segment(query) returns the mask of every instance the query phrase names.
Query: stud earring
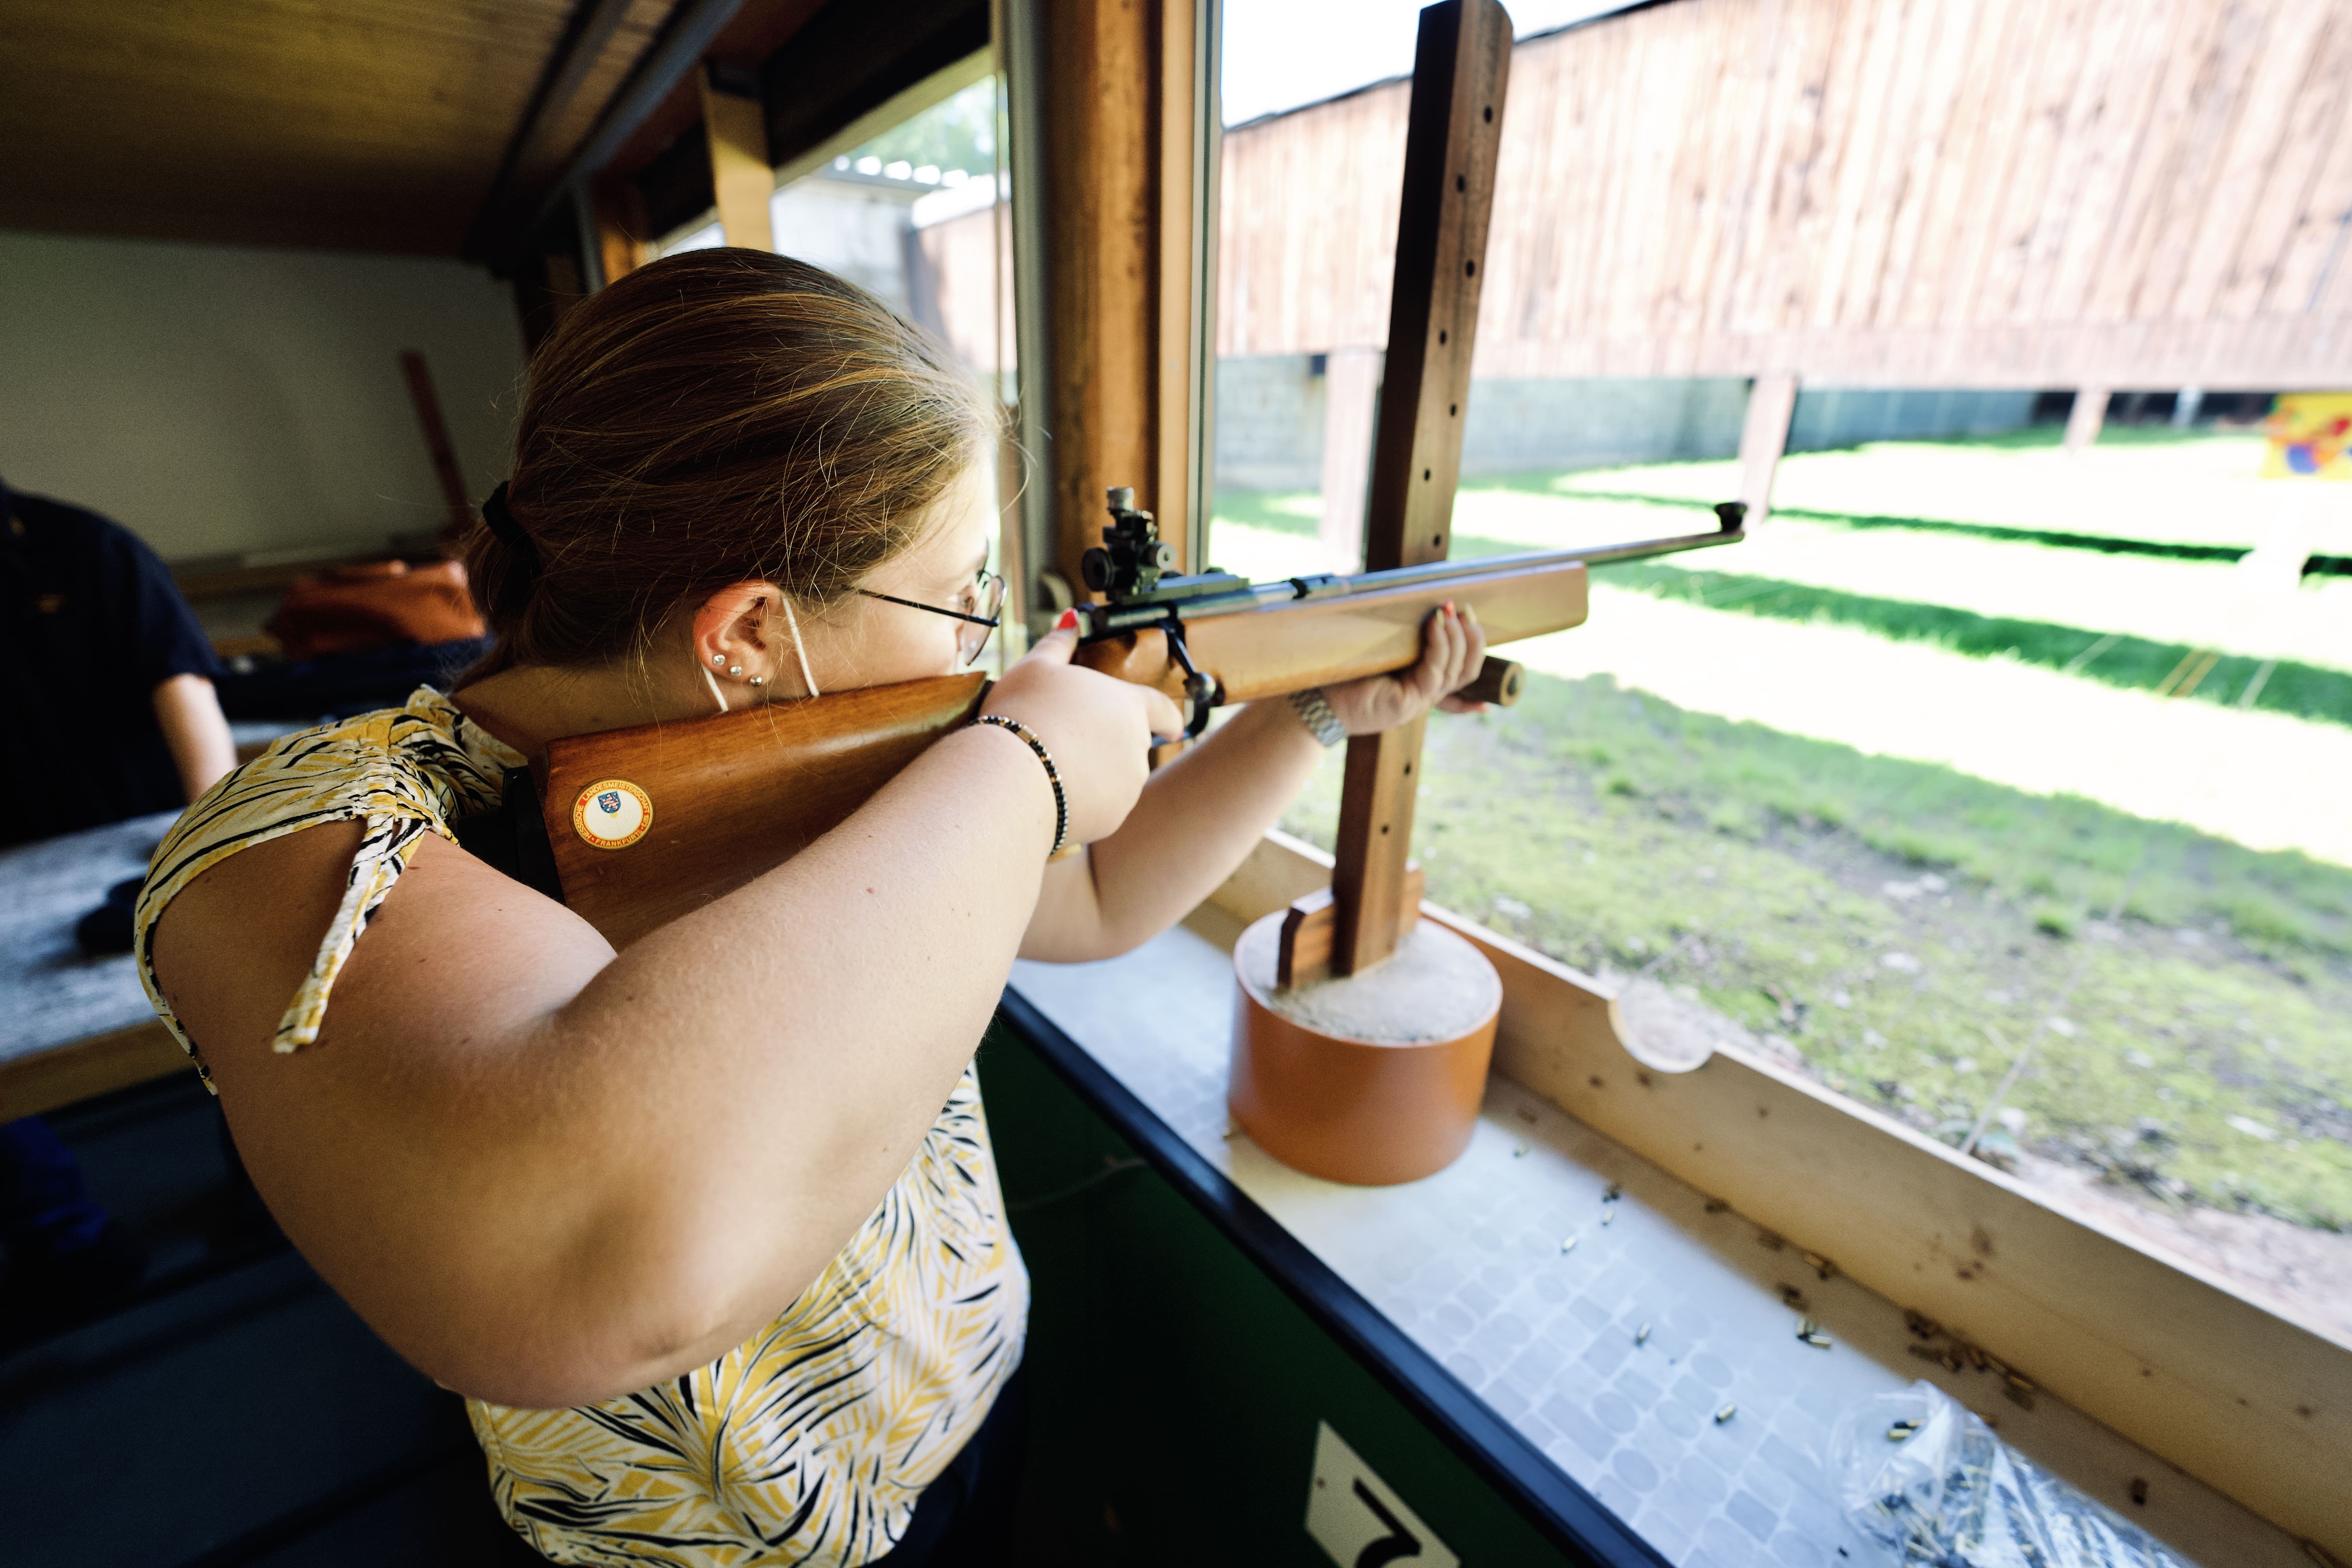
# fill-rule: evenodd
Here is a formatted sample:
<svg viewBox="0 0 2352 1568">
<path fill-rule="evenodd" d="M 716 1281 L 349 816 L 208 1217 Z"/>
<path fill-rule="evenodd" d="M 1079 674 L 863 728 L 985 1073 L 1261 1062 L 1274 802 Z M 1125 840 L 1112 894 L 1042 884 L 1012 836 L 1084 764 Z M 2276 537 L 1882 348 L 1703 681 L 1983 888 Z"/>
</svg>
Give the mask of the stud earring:
<svg viewBox="0 0 2352 1568">
<path fill-rule="evenodd" d="M 755 675 L 750 678 L 748 684 L 752 687 L 757 688 L 764 685 L 766 679 L 765 676 Z"/>
<path fill-rule="evenodd" d="M 743 672 L 742 667 L 738 665 L 729 667 L 727 673 L 731 677 L 740 677 Z"/>
<path fill-rule="evenodd" d="M 724 653 L 715 653 L 712 657 L 712 663 L 716 666 L 724 666 L 727 661 Z"/>
</svg>

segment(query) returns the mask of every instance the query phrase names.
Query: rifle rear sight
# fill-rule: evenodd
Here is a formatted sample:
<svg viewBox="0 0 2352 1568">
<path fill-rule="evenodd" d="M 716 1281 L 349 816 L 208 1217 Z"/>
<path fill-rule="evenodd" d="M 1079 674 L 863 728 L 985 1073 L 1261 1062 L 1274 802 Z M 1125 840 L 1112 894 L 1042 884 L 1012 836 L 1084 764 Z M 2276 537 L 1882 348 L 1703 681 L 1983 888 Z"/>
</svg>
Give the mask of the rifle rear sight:
<svg viewBox="0 0 2352 1568">
<path fill-rule="evenodd" d="M 1149 594 L 1177 563 L 1175 547 L 1160 540 L 1154 514 L 1135 509 L 1132 487 L 1111 487 L 1107 493 L 1112 522 L 1102 530 L 1103 545 L 1086 551 L 1081 561 L 1082 577 L 1088 590 L 1106 594 L 1115 603 Z"/>
</svg>

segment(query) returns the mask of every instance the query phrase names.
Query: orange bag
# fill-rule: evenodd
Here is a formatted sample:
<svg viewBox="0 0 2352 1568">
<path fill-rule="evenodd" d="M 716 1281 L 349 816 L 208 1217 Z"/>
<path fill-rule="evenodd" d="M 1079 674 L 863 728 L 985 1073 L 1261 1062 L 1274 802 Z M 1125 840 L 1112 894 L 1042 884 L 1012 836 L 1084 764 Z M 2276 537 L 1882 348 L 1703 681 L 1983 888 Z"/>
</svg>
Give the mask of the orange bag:
<svg viewBox="0 0 2352 1568">
<path fill-rule="evenodd" d="M 415 567 L 395 560 L 360 565 L 333 567 L 296 580 L 265 629 L 280 643 L 288 660 L 301 660 L 326 654 L 368 650 L 408 643 L 433 644 L 484 636 L 486 626 L 472 601 L 463 563 L 449 559 Z"/>
</svg>

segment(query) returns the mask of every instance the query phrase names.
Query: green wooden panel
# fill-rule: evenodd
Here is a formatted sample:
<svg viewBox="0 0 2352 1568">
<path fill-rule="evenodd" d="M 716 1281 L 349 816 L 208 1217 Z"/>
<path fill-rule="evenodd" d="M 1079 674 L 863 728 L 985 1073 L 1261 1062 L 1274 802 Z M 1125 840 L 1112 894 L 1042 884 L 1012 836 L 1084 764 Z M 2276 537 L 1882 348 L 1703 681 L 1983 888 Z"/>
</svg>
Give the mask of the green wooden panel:
<svg viewBox="0 0 2352 1568">
<path fill-rule="evenodd" d="M 1328 1568 L 1329 1559 L 1303 1529 L 1318 1423 L 1326 1420 L 1466 1564 L 1545 1565 L 1569 1562 L 1519 1511 L 1428 1428 L 1164 1178 L 1134 1162 L 1136 1152 L 1016 1035 L 999 1025 L 979 1057 L 987 1110 L 1015 1233 L 1035 1289 L 1027 1353 L 1034 1405 L 1016 1560 L 1025 1564 L 1251 1564 Z"/>
</svg>

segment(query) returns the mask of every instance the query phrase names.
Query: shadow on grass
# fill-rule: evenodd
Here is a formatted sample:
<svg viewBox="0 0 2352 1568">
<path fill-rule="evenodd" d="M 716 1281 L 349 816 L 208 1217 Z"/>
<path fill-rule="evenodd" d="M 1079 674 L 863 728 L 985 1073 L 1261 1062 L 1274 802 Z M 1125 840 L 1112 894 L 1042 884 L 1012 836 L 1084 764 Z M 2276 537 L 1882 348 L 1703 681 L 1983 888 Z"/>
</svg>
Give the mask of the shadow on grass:
<svg viewBox="0 0 2352 1568">
<path fill-rule="evenodd" d="M 1609 584 L 1723 610 L 1800 622 L 1823 621 L 1863 628 L 1896 640 L 1922 641 L 1976 657 L 2006 657 L 2127 689 L 2151 689 L 2225 705 L 2242 701 L 2252 688 L 2252 707 L 2336 723 L 2352 723 L 2352 675 L 2288 660 L 2270 661 L 2237 655 L 2215 656 L 2190 647 L 2034 621 L 1991 617 L 1940 605 L 1859 595 L 1760 576 L 1687 570 L 1640 561 L 1595 567 L 1596 578 Z"/>
</svg>

